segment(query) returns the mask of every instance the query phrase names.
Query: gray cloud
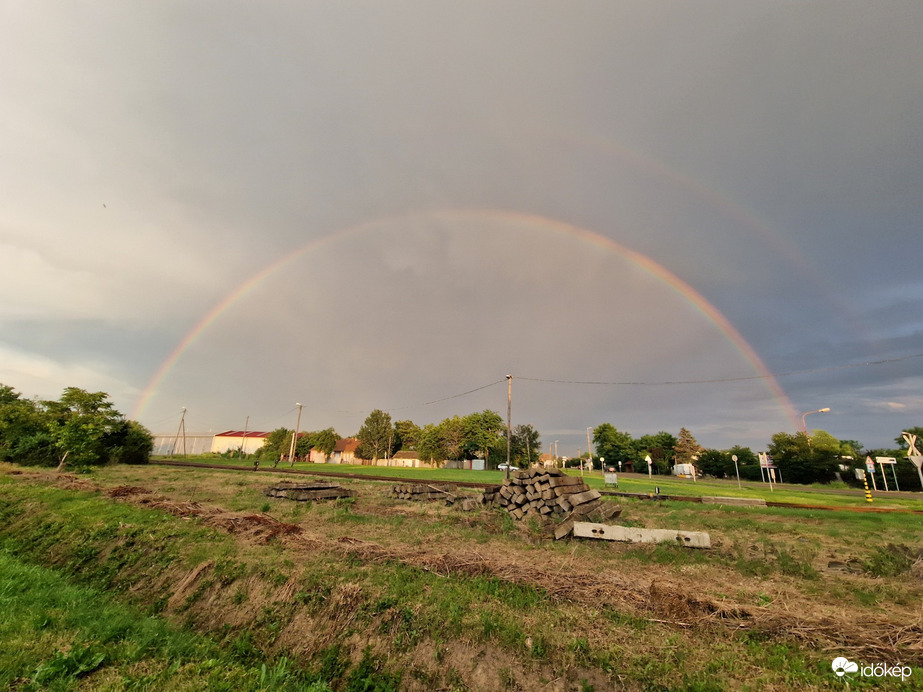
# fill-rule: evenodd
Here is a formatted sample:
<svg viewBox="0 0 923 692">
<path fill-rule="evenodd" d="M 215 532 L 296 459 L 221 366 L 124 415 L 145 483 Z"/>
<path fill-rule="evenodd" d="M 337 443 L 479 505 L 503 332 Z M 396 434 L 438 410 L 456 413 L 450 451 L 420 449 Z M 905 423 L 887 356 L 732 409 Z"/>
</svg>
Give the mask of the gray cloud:
<svg viewBox="0 0 923 692">
<path fill-rule="evenodd" d="M 68 384 L 110 391 L 129 412 L 161 365 L 208 312 L 265 267 L 306 245 L 310 247 L 246 293 L 208 326 L 165 377 L 142 418 L 152 425 L 187 404 L 203 429 L 238 426 L 246 414 L 271 422 L 307 396 L 315 425 L 353 432 L 367 409 L 399 405 L 420 422 L 506 403 L 502 386 L 434 405 L 419 405 L 515 374 L 560 380 L 651 381 L 749 376 L 755 370 L 689 300 L 609 247 L 555 231 L 545 222 L 490 215 L 491 208 L 585 228 L 648 257 L 720 309 L 773 371 L 784 372 L 908 355 L 918 351 L 923 86 L 919 3 L 819 2 L 781 6 L 774 3 L 488 3 L 445 6 L 414 2 L 314 4 L 160 4 L 141 7 L 102 2 L 78 7 L 39 2 L 0 9 L 0 191 L 0 252 L 6 261 L 0 284 L 0 381 L 49 397 Z M 637 434 L 689 427 L 706 445 L 761 444 L 789 422 L 763 382 L 635 388 L 517 383 L 516 415 L 549 430 L 579 430 L 606 420 Z M 797 410 L 831 405 L 830 432 L 878 446 L 921 417 L 916 361 L 781 379 Z"/>
</svg>

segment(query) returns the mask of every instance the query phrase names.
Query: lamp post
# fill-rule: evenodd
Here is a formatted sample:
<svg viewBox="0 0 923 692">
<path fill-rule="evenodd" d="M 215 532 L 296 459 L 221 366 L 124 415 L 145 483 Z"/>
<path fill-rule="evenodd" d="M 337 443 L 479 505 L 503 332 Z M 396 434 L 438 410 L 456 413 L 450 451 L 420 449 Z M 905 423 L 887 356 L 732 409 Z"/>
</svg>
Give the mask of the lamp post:
<svg viewBox="0 0 923 692">
<path fill-rule="evenodd" d="M 588 453 L 588 457 L 590 464 L 592 470 L 592 449 L 590 439 L 590 435 L 591 427 L 587 427 L 586 430 L 587 437 Z"/>
<path fill-rule="evenodd" d="M 825 407 L 820 409 L 806 412 L 802 414 L 802 426 L 805 433 L 807 436 L 806 420 L 806 416 L 816 413 L 823 413 L 830 412 L 831 409 L 829 407 Z"/>
<path fill-rule="evenodd" d="M 294 456 L 297 437 L 299 432 L 300 420 L 302 409 L 302 403 L 295 403 L 298 408 L 298 414 L 296 422 L 296 428 L 294 433 L 292 439 L 290 447 L 290 469 L 294 464 L 295 456 Z"/>
</svg>

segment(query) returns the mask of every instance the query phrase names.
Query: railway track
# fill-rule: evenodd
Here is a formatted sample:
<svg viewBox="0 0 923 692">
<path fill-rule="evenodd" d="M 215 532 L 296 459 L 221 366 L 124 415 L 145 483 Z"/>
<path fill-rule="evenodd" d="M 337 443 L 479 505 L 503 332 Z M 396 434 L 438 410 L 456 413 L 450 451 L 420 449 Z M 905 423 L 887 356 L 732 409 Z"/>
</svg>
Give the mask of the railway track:
<svg viewBox="0 0 923 692">
<path fill-rule="evenodd" d="M 391 476 L 379 476 L 330 471 L 313 471 L 267 467 L 258 469 L 256 473 L 266 473 L 315 476 L 400 483 L 415 483 L 426 482 L 422 479 Z M 844 511 L 858 513 L 890 513 L 923 514 L 923 510 L 859 506 L 855 507 L 820 505 L 767 501 L 765 506 L 770 507 L 832 511 Z M 605 490 L 600 490 L 601 495 L 646 500 L 675 501 L 697 503 L 703 503 L 702 497 L 698 496 L 655 494 L 651 493 L 633 493 Z M 254 473 L 254 469 L 249 467 L 193 462 L 165 461 L 158 460 L 149 462 L 153 465 L 198 468 L 249 473 Z M 461 481 L 450 481 L 454 486 L 482 489 L 497 486 L 497 483 L 488 483 Z"/>
</svg>

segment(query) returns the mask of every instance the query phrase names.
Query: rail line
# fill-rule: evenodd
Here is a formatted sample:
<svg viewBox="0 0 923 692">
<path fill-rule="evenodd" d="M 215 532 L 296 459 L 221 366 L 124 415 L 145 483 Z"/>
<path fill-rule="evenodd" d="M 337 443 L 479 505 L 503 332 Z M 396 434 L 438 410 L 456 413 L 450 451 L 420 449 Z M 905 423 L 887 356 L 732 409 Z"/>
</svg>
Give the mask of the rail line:
<svg viewBox="0 0 923 692">
<path fill-rule="evenodd" d="M 398 483 L 426 483 L 425 479 L 390 476 L 380 476 L 330 471 L 311 471 L 268 467 L 256 469 L 258 473 L 267 473 L 316 476 Z M 832 511 L 844 511 L 858 513 L 888 513 L 923 514 L 923 510 L 900 508 L 833 506 L 767 501 L 765 506 L 770 507 Z M 605 490 L 599 490 L 601 494 L 607 496 L 659 501 L 675 501 L 697 503 L 703 503 L 702 496 L 672 495 L 645 493 L 634 493 Z M 194 462 L 164 461 L 159 460 L 149 462 L 153 465 L 200 468 L 206 469 L 254 473 L 254 469 L 250 467 Z M 482 489 L 499 485 L 498 483 L 490 483 L 463 481 L 439 481 L 462 487 Z"/>
</svg>

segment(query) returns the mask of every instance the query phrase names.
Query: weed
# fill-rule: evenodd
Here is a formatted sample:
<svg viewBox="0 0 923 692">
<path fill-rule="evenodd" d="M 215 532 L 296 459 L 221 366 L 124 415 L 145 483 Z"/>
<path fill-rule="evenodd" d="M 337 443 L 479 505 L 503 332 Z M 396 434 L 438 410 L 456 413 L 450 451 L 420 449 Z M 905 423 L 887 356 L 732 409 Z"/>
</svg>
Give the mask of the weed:
<svg viewBox="0 0 923 692">
<path fill-rule="evenodd" d="M 215 578 L 221 586 L 226 586 L 245 576 L 248 570 L 248 566 L 244 563 L 228 558 L 223 558 L 215 561 L 213 572 Z"/>
<path fill-rule="evenodd" d="M 892 577 L 899 576 L 909 571 L 917 557 L 913 550 L 904 545 L 888 543 L 888 545 L 876 547 L 874 551 L 865 562 L 864 571 L 872 577 Z"/>
<path fill-rule="evenodd" d="M 348 676 L 345 688 L 346 692 L 399 692 L 401 675 L 388 673 L 383 670 L 383 663 L 377 658 L 372 656 L 368 646 L 363 652 L 363 658 Z"/>
<path fill-rule="evenodd" d="M 806 579 L 818 579 L 818 572 L 811 564 L 804 559 L 794 556 L 787 549 L 782 549 L 778 551 L 777 560 L 777 564 L 781 572 L 788 576 L 800 577 Z"/>
<path fill-rule="evenodd" d="M 589 641 L 585 638 L 576 638 L 569 644 L 568 649 L 574 653 L 580 661 L 585 661 L 589 658 L 590 650 Z"/>
<path fill-rule="evenodd" d="M 263 513 L 267 513 L 270 511 L 271 507 L 270 503 L 266 502 L 267 503 L 262 504 L 259 510 Z"/>
<path fill-rule="evenodd" d="M 95 670 L 101 666 L 106 657 L 105 653 L 92 646 L 75 646 L 66 654 L 59 651 L 55 653 L 54 657 L 48 661 L 39 665 L 33 676 L 33 683 L 40 685 L 45 685 L 53 680 L 61 678 L 77 678 Z"/>
<path fill-rule="evenodd" d="M 340 680 L 349 666 L 349 659 L 343 653 L 339 645 L 334 645 L 320 652 L 320 665 L 317 677 L 332 683 Z"/>
</svg>

